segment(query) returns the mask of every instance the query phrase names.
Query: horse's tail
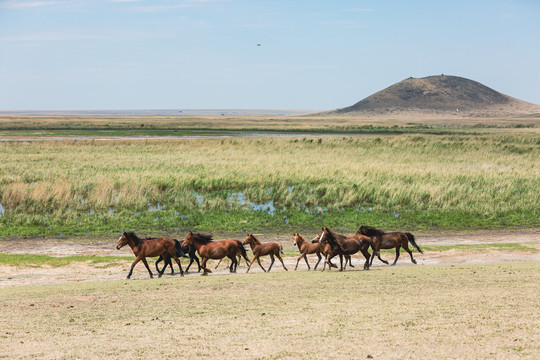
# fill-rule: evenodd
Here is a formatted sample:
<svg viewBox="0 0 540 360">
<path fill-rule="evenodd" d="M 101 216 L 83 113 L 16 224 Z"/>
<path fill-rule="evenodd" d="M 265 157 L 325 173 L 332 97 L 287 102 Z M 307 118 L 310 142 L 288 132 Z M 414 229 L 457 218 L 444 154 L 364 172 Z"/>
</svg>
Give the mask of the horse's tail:
<svg viewBox="0 0 540 360">
<path fill-rule="evenodd" d="M 240 253 L 245 260 L 248 265 L 251 263 L 247 257 L 247 253 L 243 245 L 240 241 L 237 241 L 238 245 L 238 246 Z"/>
<path fill-rule="evenodd" d="M 176 252 L 176 256 L 179 257 L 187 257 L 182 247 L 182 243 L 179 241 L 175 239 L 174 238 Z"/>
<path fill-rule="evenodd" d="M 423 252 L 417 244 L 416 244 L 414 235 L 413 235 L 410 233 L 405 233 L 409 241 L 419 252 L 423 254 Z"/>
</svg>

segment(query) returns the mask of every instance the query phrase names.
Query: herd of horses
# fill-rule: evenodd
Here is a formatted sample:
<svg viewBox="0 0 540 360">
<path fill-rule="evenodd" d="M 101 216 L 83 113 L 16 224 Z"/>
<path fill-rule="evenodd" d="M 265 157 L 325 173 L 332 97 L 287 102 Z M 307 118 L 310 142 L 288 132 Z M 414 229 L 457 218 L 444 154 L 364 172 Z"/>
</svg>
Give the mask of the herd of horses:
<svg viewBox="0 0 540 360">
<path fill-rule="evenodd" d="M 197 263 L 198 271 L 203 270 L 203 275 L 213 272 L 206 266 L 209 259 L 221 260 L 225 258 L 230 259 L 229 272 L 236 272 L 239 262 L 244 259 L 248 267 L 247 273 L 256 260 L 264 272 L 270 271 L 277 257 L 286 271 L 287 269 L 281 256 L 283 252 L 282 246 L 274 242 L 261 243 L 253 234 L 249 234 L 243 242 L 236 240 L 213 240 L 211 235 L 190 232 L 182 242 L 168 237 L 140 239 L 134 232 L 123 232 L 115 248 L 119 249 L 127 245 L 131 247 L 136 257 L 127 276 L 129 280 L 137 263 L 142 260 L 152 279 L 153 275 L 146 259 L 148 257 L 159 257 L 155 263 L 156 270 L 161 278 L 168 265 L 174 274 L 172 259 L 176 262 L 180 269 L 181 276 L 185 275 L 180 261 L 180 257 L 190 257 L 190 262 L 186 269 L 186 273 L 193 263 Z M 351 255 L 359 252 L 365 257 L 364 270 L 369 270 L 376 255 L 382 263 L 389 264 L 380 257 L 380 250 L 396 248 L 396 256 L 392 265 L 396 264 L 402 247 L 409 254 L 412 262 L 417 264 L 409 247 L 409 243 L 421 253 L 424 253 L 416 243 L 415 238 L 411 233 L 397 232 L 386 233 L 373 227 L 361 226 L 354 236 L 348 236 L 337 234 L 326 226 L 312 241 L 307 241 L 298 233 L 294 234 L 294 244 L 301 254 L 296 263 L 295 270 L 303 257 L 310 271 L 311 268 L 306 255 L 317 254 L 318 260 L 314 267 L 315 271 L 324 255 L 323 272 L 328 264 L 328 268 L 337 267 L 331 260 L 337 256 L 340 261 L 339 271 L 345 270 L 348 263 L 352 268 Z M 260 262 L 260 256 L 270 256 L 271 262 L 267 270 Z M 249 261 L 244 245 L 250 245 L 254 257 Z M 166 261 L 161 271 L 158 265 L 162 261 Z M 373 249 L 372 254 L 368 253 L 369 248 Z M 200 262 L 198 256 L 202 258 Z"/>
</svg>

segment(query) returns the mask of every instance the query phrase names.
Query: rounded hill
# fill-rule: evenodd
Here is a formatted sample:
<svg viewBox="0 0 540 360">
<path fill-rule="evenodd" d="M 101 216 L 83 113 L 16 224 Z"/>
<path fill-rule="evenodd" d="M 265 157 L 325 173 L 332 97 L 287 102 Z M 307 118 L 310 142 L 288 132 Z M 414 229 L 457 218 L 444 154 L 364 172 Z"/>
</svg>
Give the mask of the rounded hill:
<svg viewBox="0 0 540 360">
<path fill-rule="evenodd" d="M 503 94 L 475 81 L 456 76 L 439 75 L 420 78 L 408 78 L 370 96 L 351 106 L 328 112 L 329 115 L 363 115 L 367 116 L 388 115 L 409 115 L 413 116 L 424 115 L 432 116 L 437 115 L 473 116 L 477 117 L 488 116 L 538 116 L 540 112 L 540 106 L 523 101 Z"/>
</svg>

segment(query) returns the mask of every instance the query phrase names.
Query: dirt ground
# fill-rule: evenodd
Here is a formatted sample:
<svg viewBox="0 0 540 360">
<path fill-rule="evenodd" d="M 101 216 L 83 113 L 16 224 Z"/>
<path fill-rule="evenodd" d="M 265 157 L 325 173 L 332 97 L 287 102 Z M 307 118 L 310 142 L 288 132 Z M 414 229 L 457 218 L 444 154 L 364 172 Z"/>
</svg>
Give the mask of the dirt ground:
<svg viewBox="0 0 540 360">
<path fill-rule="evenodd" d="M 64 267 L 36 266 L 12 266 L 0 265 L 0 288 L 29 285 L 58 284 L 74 282 L 120 280 L 125 278 L 132 260 L 119 259 L 118 261 L 109 263 L 73 262 Z M 0 241 L 0 253 L 13 254 L 37 254 L 53 256 L 113 256 L 132 257 L 134 253 L 127 247 L 120 250 L 115 249 L 116 239 L 97 239 L 91 240 L 69 239 L 17 239 Z M 419 266 L 442 264 L 484 263 L 508 261 L 540 261 L 540 251 L 532 252 L 500 249 L 481 251 L 469 251 L 452 249 L 447 251 L 427 251 L 423 254 L 412 252 Z M 482 244 L 518 243 L 540 250 L 540 229 L 511 232 L 478 232 L 466 234 L 429 234 L 416 236 L 419 246 L 431 245 Z M 287 248 L 293 249 L 292 238 L 274 236 L 269 238 L 260 237 L 264 241 L 275 241 Z M 228 275 L 228 260 L 224 260 L 218 269 L 214 269 L 216 261 L 209 262 L 213 274 Z M 147 279 L 148 274 L 143 264 L 139 263 L 135 268 L 132 279 Z M 397 266 L 412 266 L 408 254 L 402 250 Z M 284 258 L 286 267 L 292 272 L 296 263 L 297 255 Z M 361 269 L 364 261 L 360 255 L 355 255 L 352 260 L 356 270 Z M 284 272 L 281 264 L 276 260 L 271 271 Z M 186 276 L 198 276 L 195 262 Z M 302 259 L 297 271 L 307 271 L 306 263 Z M 243 260 L 237 274 L 244 274 L 247 268 Z M 263 271 L 256 263 L 249 271 L 255 273 Z M 316 261 L 316 256 L 312 256 L 308 258 L 312 268 Z M 270 263 L 268 257 L 261 261 L 267 269 Z M 383 258 L 391 261 L 395 255 L 383 254 Z M 387 266 L 375 259 L 373 266 Z M 182 265 L 185 270 L 189 259 L 182 259 Z M 155 274 L 154 261 L 150 261 L 151 268 Z M 174 276 L 179 276 L 176 264 Z M 172 276 L 166 270 L 167 277 Z M 238 239 L 244 238 L 239 235 Z"/>
</svg>

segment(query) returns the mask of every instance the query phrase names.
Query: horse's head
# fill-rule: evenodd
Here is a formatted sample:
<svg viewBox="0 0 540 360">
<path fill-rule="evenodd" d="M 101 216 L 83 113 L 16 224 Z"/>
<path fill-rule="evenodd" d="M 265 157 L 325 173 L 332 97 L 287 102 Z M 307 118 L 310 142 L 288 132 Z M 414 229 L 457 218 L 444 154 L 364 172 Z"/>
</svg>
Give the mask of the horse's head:
<svg viewBox="0 0 540 360">
<path fill-rule="evenodd" d="M 128 244 L 129 240 L 129 236 L 127 232 L 124 232 L 117 242 L 116 249 L 119 250 L 124 246 Z"/>
<path fill-rule="evenodd" d="M 322 230 L 321 234 L 318 235 L 320 244 L 325 242 L 328 235 L 329 234 L 328 229 L 327 227 L 323 227 Z"/>
<path fill-rule="evenodd" d="M 298 233 L 296 233 L 292 236 L 294 236 L 293 245 L 293 246 L 297 246 L 297 242 L 301 239 L 302 239 L 301 235 Z"/>
<path fill-rule="evenodd" d="M 193 239 L 194 235 L 190 230 L 190 232 L 186 237 L 182 243 L 182 247 L 187 248 L 189 246 L 193 246 Z"/>
<path fill-rule="evenodd" d="M 254 242 L 254 238 L 253 234 L 249 233 L 243 243 L 243 245 L 253 244 L 255 241 Z"/>
</svg>

